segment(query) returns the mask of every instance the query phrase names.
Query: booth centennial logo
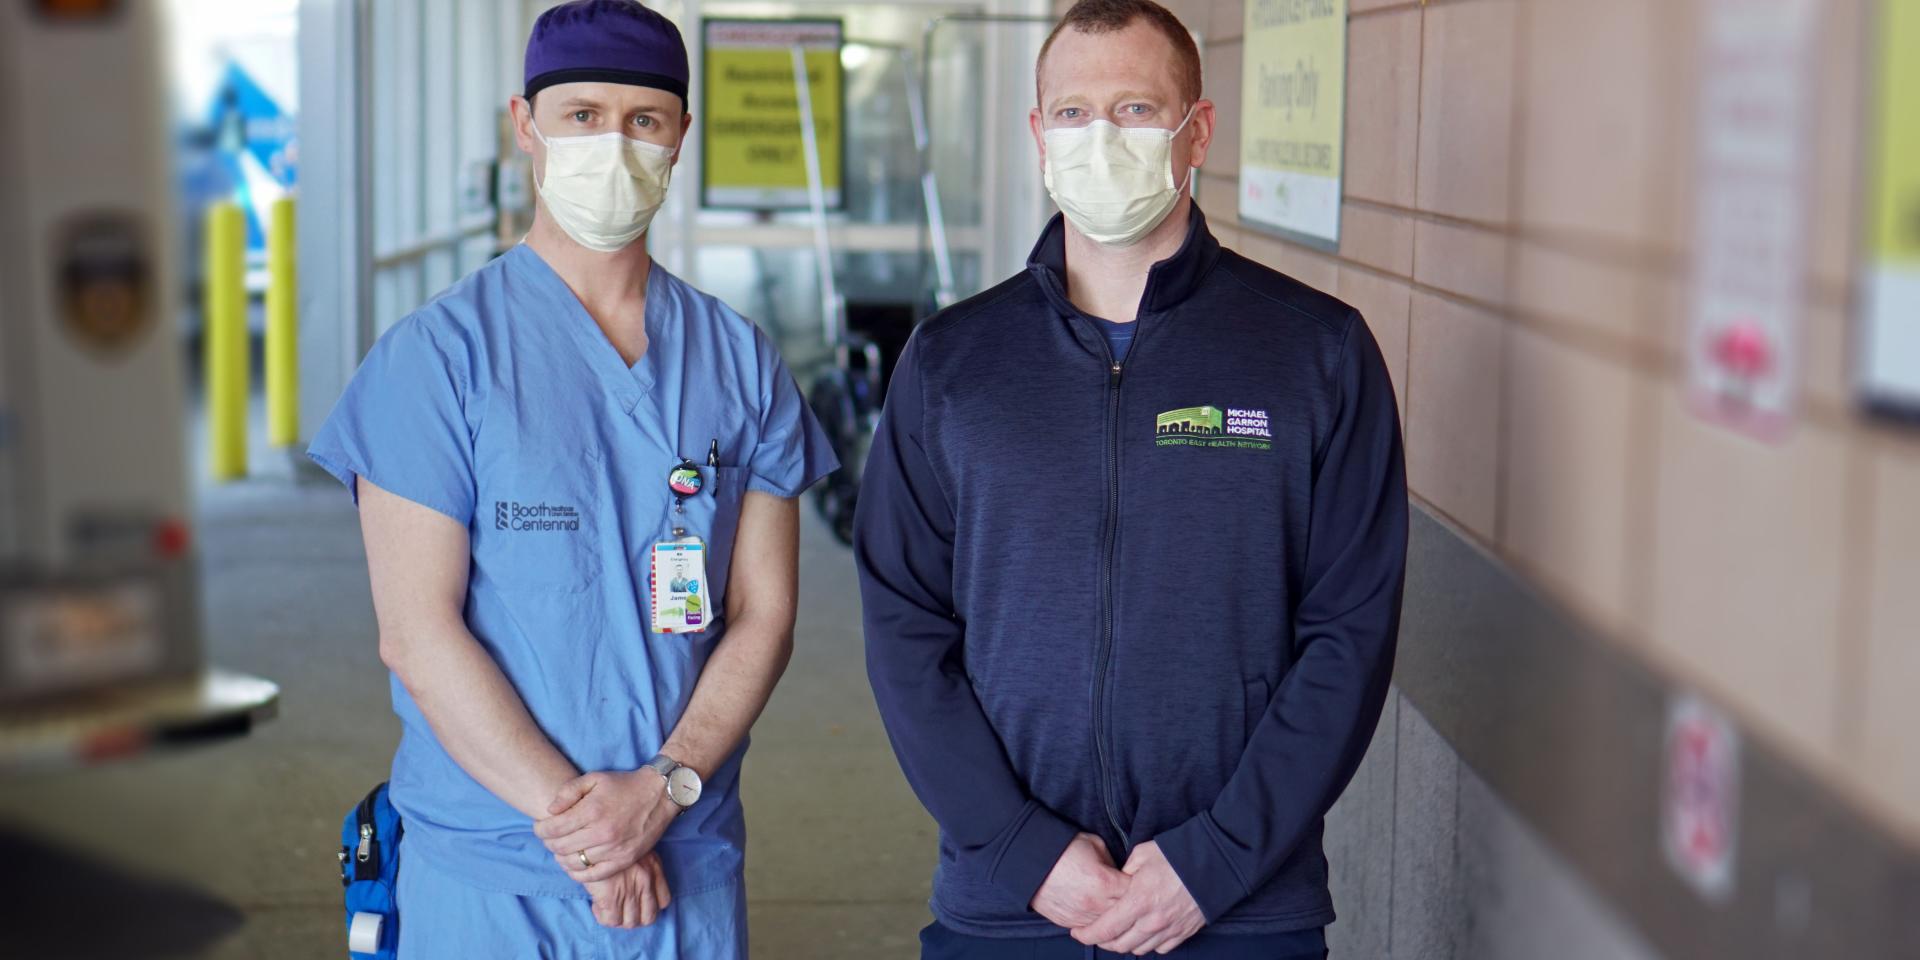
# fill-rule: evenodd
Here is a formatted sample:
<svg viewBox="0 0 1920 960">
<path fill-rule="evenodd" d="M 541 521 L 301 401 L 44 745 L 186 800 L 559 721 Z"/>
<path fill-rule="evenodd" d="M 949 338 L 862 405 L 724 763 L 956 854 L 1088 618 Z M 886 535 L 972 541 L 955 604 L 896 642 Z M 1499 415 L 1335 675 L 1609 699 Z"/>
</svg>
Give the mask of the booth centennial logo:
<svg viewBox="0 0 1920 960">
<path fill-rule="evenodd" d="M 580 514 L 574 506 L 543 503 L 525 504 L 513 501 L 495 501 L 495 529 L 507 531 L 561 531 L 574 532 L 580 529 Z"/>
<path fill-rule="evenodd" d="M 1179 409 L 1162 413 L 1156 418 L 1155 437 L 1157 446 L 1185 446 L 1269 450 L 1272 442 L 1268 412 L 1263 409 L 1225 408 L 1207 405 Z"/>
</svg>

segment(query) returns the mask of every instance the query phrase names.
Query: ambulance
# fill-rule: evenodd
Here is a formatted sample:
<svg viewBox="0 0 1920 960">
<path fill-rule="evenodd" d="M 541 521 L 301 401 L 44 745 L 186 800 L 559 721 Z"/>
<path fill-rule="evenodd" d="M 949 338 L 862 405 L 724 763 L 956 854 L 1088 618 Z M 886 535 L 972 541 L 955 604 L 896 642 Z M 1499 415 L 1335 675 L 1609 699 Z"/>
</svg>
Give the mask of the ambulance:
<svg viewBox="0 0 1920 960">
<path fill-rule="evenodd" d="M 38 766 L 99 762 L 167 746 L 241 734 L 274 714 L 279 690 L 270 681 L 210 667 L 204 653 L 188 466 L 185 350 L 181 338 L 180 218 L 171 177 L 159 4 L 138 0 L 14 0 L 0 4 L 0 271 L 0 775 Z"/>
</svg>

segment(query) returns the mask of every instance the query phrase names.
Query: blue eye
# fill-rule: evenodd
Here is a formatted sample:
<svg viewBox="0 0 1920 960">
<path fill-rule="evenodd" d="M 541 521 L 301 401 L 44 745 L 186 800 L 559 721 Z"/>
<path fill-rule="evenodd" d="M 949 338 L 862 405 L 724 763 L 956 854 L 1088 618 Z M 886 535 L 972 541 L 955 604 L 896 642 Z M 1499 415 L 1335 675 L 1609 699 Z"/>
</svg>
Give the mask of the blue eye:
<svg viewBox="0 0 1920 960">
<path fill-rule="evenodd" d="M 1079 108 L 1066 108 L 1060 111 L 1060 116 L 1064 119 L 1072 119 L 1077 118 L 1080 114 Z"/>
<path fill-rule="evenodd" d="M 635 118 L 634 123 L 638 126 L 645 128 L 654 126 L 654 122 L 653 118 L 649 116 L 641 116 Z"/>
<path fill-rule="evenodd" d="M 578 123 L 586 123 L 590 121 L 591 117 L 591 112 L 586 110 L 577 110 L 572 115 L 572 119 Z"/>
</svg>

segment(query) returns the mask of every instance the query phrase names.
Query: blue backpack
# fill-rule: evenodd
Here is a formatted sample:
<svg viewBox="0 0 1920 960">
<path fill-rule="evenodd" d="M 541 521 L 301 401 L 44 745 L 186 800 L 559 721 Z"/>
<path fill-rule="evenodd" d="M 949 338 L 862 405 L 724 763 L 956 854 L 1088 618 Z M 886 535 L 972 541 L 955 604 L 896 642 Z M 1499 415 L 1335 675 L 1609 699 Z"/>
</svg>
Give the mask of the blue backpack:
<svg viewBox="0 0 1920 960">
<path fill-rule="evenodd" d="M 342 846 L 339 856 L 344 897 L 350 957 L 377 960 L 395 960 L 398 940 L 398 918 L 395 896 L 402 823 L 389 800 L 387 783 L 380 783 L 343 819 Z"/>
</svg>

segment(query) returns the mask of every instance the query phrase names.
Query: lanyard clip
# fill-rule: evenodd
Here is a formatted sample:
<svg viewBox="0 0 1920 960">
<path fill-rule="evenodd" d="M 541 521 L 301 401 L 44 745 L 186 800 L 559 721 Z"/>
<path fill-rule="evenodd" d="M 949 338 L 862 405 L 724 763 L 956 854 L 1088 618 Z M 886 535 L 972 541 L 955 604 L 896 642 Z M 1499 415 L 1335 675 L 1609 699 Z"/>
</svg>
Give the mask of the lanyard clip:
<svg viewBox="0 0 1920 960">
<path fill-rule="evenodd" d="M 704 478 L 699 469 L 691 460 L 684 458 L 669 471 L 668 484 L 670 491 L 674 494 L 676 511 L 683 512 L 685 498 L 699 494 L 704 488 Z"/>
</svg>

